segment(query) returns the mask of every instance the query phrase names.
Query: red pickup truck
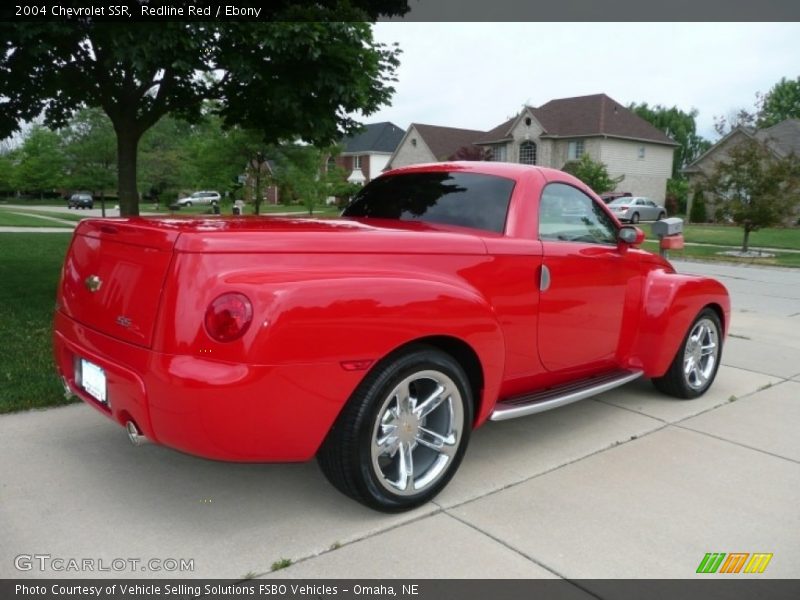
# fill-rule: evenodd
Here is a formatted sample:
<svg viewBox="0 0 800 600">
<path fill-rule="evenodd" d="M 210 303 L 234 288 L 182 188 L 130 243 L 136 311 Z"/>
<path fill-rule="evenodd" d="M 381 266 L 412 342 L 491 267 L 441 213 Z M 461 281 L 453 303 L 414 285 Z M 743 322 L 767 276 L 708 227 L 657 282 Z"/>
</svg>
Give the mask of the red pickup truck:
<svg viewBox="0 0 800 600">
<path fill-rule="evenodd" d="M 172 218 L 88 219 L 79 224 L 64 263 L 55 312 L 54 352 L 66 389 L 126 428 L 133 442 L 147 440 L 199 456 L 230 461 L 304 461 L 316 456 L 325 475 L 342 493 L 384 512 L 408 509 L 431 499 L 451 479 L 464 455 L 472 429 L 486 422 L 533 414 L 601 393 L 639 377 L 650 377 L 658 389 L 682 399 L 704 394 L 715 377 L 730 316 L 728 293 L 716 280 L 679 274 L 664 259 L 638 248 L 645 235 L 635 227 L 621 225 L 601 200 L 577 179 L 557 170 L 510 164 L 466 162 L 415 166 L 390 171 L 365 186 L 339 219 L 245 218 L 176 219 Z"/>
</svg>

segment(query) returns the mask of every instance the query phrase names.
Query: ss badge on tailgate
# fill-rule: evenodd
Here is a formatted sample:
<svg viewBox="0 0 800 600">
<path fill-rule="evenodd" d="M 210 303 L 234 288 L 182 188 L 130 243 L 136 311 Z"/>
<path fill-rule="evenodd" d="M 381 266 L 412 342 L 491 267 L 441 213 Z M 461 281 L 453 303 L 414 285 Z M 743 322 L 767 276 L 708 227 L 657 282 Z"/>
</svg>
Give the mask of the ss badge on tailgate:
<svg viewBox="0 0 800 600">
<path fill-rule="evenodd" d="M 86 278 L 84 282 L 86 287 L 89 291 L 93 293 L 98 291 L 102 284 L 102 280 L 96 275 L 91 275 Z"/>
<path fill-rule="evenodd" d="M 126 328 L 130 327 L 131 323 L 132 323 L 131 319 L 125 316 L 121 315 L 116 318 L 116 323 L 121 326 Z"/>
</svg>

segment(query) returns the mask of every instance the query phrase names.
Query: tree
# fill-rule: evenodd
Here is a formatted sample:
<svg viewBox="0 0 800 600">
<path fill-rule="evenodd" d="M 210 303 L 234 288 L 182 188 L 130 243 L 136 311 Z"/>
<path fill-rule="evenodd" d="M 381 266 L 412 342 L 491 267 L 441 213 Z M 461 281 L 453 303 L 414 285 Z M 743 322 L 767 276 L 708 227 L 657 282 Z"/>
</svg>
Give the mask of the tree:
<svg viewBox="0 0 800 600">
<path fill-rule="evenodd" d="M 582 181 L 596 193 L 599 194 L 615 189 L 618 184 L 624 180 L 624 175 L 614 178 L 609 176 L 605 163 L 593 161 L 588 154 L 584 153 L 579 160 L 567 162 L 562 169 L 562 170 L 576 177 Z"/>
<path fill-rule="evenodd" d="M 715 194 L 720 203 L 723 214 L 742 227 L 744 232 L 742 251 L 748 252 L 750 232 L 778 224 L 800 203 L 800 160 L 792 154 L 784 158 L 776 157 L 765 141 L 749 138 L 730 148 L 726 160 L 717 162 L 703 187 Z"/>
<path fill-rule="evenodd" d="M 769 127 L 789 118 L 800 118 L 800 77 L 793 80 L 784 77 L 777 83 L 761 98 L 760 109 L 757 116 L 757 124 L 760 128 Z"/>
<path fill-rule="evenodd" d="M 484 161 L 489 160 L 490 152 L 487 148 L 479 146 L 470 145 L 466 145 L 458 148 L 448 159 L 454 161 Z"/>
<path fill-rule="evenodd" d="M 277 167 L 274 178 L 281 190 L 281 197 L 290 198 L 303 204 L 311 216 L 315 207 L 321 205 L 330 197 L 346 197 L 355 194 L 360 186 L 347 182 L 344 170 L 331 165 L 330 158 L 338 154 L 340 148 L 333 146 L 323 149 L 307 146 L 282 147 L 277 158 Z"/>
<path fill-rule="evenodd" d="M 370 22 L 381 16 L 403 15 L 408 9 L 407 0 L 327 0 L 301 5 L 285 0 L 264 4 L 259 22 L 209 22 L 107 23 L 86 18 L 70 22 L 10 22 L 0 24 L 0 90 L 0 136 L 5 137 L 19 128 L 19 122 L 43 115 L 48 126 L 63 126 L 73 111 L 82 106 L 99 107 L 109 116 L 116 134 L 118 162 L 118 192 L 122 215 L 138 215 L 137 152 L 142 135 L 169 113 L 193 122 L 200 118 L 204 100 L 219 100 L 218 111 L 226 126 L 240 125 L 261 131 L 266 142 L 300 138 L 311 143 L 326 144 L 354 130 L 358 124 L 348 114 L 358 111 L 367 116 L 389 101 L 399 50 L 374 42 Z M 186 1 L 170 3 L 186 7 L 195 3 Z M 63 6 L 83 3 L 64 1 Z"/>
<path fill-rule="evenodd" d="M 727 115 L 714 117 L 714 128 L 717 134 L 722 137 L 730 133 L 737 128 L 741 128 L 749 130 L 754 128 L 756 121 L 756 115 L 747 109 L 743 108 L 730 110 Z"/>
<path fill-rule="evenodd" d="M 13 171 L 12 183 L 16 189 L 38 193 L 42 198 L 44 193 L 60 187 L 64 181 L 64 161 L 60 137 L 57 134 L 42 126 L 34 126 L 26 138 L 18 154 L 18 162 Z"/>
<path fill-rule="evenodd" d="M 629 109 L 676 141 L 679 145 L 675 153 L 672 171 L 672 178 L 678 179 L 682 178 L 681 170 L 697 158 L 711 146 L 711 142 L 697 134 L 696 124 L 697 110 L 693 109 L 688 112 L 683 111 L 674 106 L 670 108 L 660 105 L 650 106 L 646 103 L 637 104 L 633 103 L 629 105 Z"/>
<path fill-rule="evenodd" d="M 11 151 L 0 151 L 0 196 L 12 194 L 14 190 L 14 176 L 15 164 L 14 159 L 15 153 Z"/>
<path fill-rule="evenodd" d="M 66 186 L 76 189 L 88 190 L 100 196 L 102 213 L 105 217 L 105 192 L 114 187 L 117 179 L 116 143 L 112 124 L 106 115 L 99 109 L 82 109 L 72 118 L 62 134 L 64 141 L 64 153 L 66 157 Z"/>
</svg>

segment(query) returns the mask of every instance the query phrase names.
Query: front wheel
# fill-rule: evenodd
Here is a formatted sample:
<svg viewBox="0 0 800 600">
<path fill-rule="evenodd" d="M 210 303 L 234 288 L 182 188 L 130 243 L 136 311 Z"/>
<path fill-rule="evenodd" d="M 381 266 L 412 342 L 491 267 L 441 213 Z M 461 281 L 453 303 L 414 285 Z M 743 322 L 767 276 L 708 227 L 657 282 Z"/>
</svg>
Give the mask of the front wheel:
<svg viewBox="0 0 800 600">
<path fill-rule="evenodd" d="M 633 214 L 631 217 L 631 223 L 634 224 L 638 224 L 640 220 L 639 214 L 637 213 L 633 213 Z"/>
<path fill-rule="evenodd" d="M 692 399 L 703 395 L 714 381 L 720 362 L 722 347 L 722 330 L 717 313 L 708 307 L 701 311 L 692 324 L 669 369 L 663 377 L 652 379 L 654 386 L 664 393 L 683 399 Z"/>
<path fill-rule="evenodd" d="M 329 433 L 318 454 L 318 461 L 325 476 L 341 492 L 372 508 L 387 512 L 408 510 L 429 501 L 448 483 L 458 467 L 468 444 L 473 414 L 472 391 L 462 367 L 450 355 L 428 346 L 416 345 L 388 358 L 376 367 L 357 388 Z"/>
<path fill-rule="evenodd" d="M 657 220 L 663 220 L 665 217 L 666 219 L 666 213 L 662 212 L 660 213 L 659 214 Z"/>
</svg>

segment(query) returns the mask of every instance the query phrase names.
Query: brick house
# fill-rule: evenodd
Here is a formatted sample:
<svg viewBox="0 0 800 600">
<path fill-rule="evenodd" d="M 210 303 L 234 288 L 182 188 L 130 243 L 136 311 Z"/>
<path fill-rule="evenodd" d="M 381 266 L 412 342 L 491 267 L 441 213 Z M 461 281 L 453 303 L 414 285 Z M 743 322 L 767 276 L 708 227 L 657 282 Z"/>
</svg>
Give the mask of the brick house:
<svg viewBox="0 0 800 600">
<path fill-rule="evenodd" d="M 618 188 L 638 195 L 646 196 L 660 204 L 665 200 L 666 182 L 671 175 L 674 149 L 679 145 L 661 131 L 625 107 L 604 94 L 585 96 L 553 100 L 537 108 L 526 106 L 520 113 L 488 131 L 452 130 L 456 132 L 466 132 L 458 139 L 458 146 L 471 144 L 485 149 L 491 160 L 538 165 L 561 169 L 569 161 L 578 159 L 586 153 L 594 160 L 605 164 L 611 177 L 625 176 Z M 412 124 L 389 162 L 391 167 L 422 162 L 448 160 L 450 155 L 430 149 L 425 133 L 427 129 L 452 129 Z M 453 143 L 445 150 L 455 151 Z"/>
</svg>

